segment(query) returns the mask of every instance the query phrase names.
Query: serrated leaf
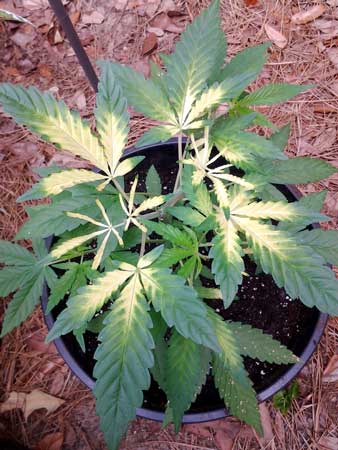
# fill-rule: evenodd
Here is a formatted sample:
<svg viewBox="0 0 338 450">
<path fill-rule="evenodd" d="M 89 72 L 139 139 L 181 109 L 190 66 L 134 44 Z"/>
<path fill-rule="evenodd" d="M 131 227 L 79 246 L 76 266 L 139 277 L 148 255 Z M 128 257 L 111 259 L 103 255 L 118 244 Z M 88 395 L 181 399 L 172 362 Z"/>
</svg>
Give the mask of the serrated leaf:
<svg viewBox="0 0 338 450">
<path fill-rule="evenodd" d="M 242 281 L 242 272 L 244 271 L 243 252 L 240 244 L 240 240 L 235 227 L 232 221 L 226 219 L 221 211 L 216 217 L 219 229 L 217 234 L 212 241 L 212 246 L 209 253 L 210 258 L 212 258 L 212 264 L 211 269 L 215 277 L 215 281 L 220 287 L 225 309 L 229 306 L 233 300 Z"/>
<path fill-rule="evenodd" d="M 220 299 L 222 298 L 222 294 L 220 289 L 212 288 L 208 288 L 201 286 L 197 286 L 199 287 L 195 287 L 195 289 L 198 294 L 200 298 L 207 299 Z"/>
<path fill-rule="evenodd" d="M 224 60 L 225 54 L 225 43 L 224 36 L 221 30 L 219 11 L 219 1 L 214 1 L 209 8 L 205 10 L 194 20 L 192 24 L 188 25 L 185 32 L 181 34 L 181 39 L 176 46 L 174 53 L 166 57 L 165 63 L 167 71 L 164 78 L 168 88 L 169 96 L 177 113 L 179 125 L 183 125 L 188 114 L 194 102 L 205 87 L 208 79 L 218 72 Z"/>
<path fill-rule="evenodd" d="M 180 220 L 185 224 L 190 226 L 195 227 L 199 226 L 205 219 L 205 216 L 204 216 L 196 210 L 187 206 L 176 206 L 174 207 L 170 207 L 166 208 L 166 211 L 176 218 Z"/>
<path fill-rule="evenodd" d="M 83 236 L 77 237 L 72 238 L 66 241 L 59 244 L 57 243 L 50 253 L 51 257 L 56 259 L 59 258 L 75 248 L 88 241 L 90 241 L 102 234 L 107 232 L 104 228 L 103 230 L 97 231 L 94 232 Z"/>
<path fill-rule="evenodd" d="M 165 390 L 169 403 L 171 409 L 176 432 L 178 432 L 184 412 L 189 409 L 190 405 L 205 382 L 207 373 L 209 372 L 209 365 L 211 358 L 211 354 L 209 350 L 182 336 L 174 331 L 170 339 L 167 357 L 166 377 Z"/>
<path fill-rule="evenodd" d="M 134 216 L 138 215 L 143 212 L 150 209 L 153 209 L 161 205 L 165 202 L 167 196 L 163 195 L 158 195 L 160 196 L 154 196 L 145 200 L 138 206 L 136 208 L 133 212 Z"/>
<path fill-rule="evenodd" d="M 317 253 L 323 257 L 325 261 L 331 264 L 338 266 L 338 230 L 330 230 L 314 229 L 309 231 L 305 230 L 296 234 L 296 238 L 299 243 L 310 247 Z M 0 276 L 1 278 L 1 271 Z"/>
<path fill-rule="evenodd" d="M 162 253 L 156 264 L 157 267 L 171 267 L 176 264 L 180 261 L 185 259 L 190 256 L 194 253 L 194 249 L 192 248 L 186 248 L 175 247 L 171 248 L 166 248 Z"/>
<path fill-rule="evenodd" d="M 95 313 L 102 308 L 103 305 L 133 273 L 119 270 L 112 270 L 104 273 L 95 279 L 93 284 L 85 286 L 78 290 L 77 294 L 69 298 L 67 302 L 67 307 L 59 314 L 53 327 L 50 331 L 46 339 L 49 342 L 57 337 L 82 327 L 87 322 L 92 319 Z"/>
<path fill-rule="evenodd" d="M 151 165 L 147 173 L 146 179 L 146 183 L 147 193 L 153 195 L 160 195 L 162 191 L 162 186 L 160 177 L 155 167 L 156 166 Z"/>
<path fill-rule="evenodd" d="M 298 362 L 298 358 L 289 350 L 278 341 L 272 338 L 270 335 L 266 334 L 261 330 L 242 323 L 226 321 L 226 325 L 234 336 L 240 352 L 243 356 L 247 356 L 258 359 L 261 361 L 265 361 L 278 364 L 289 364 Z"/>
<path fill-rule="evenodd" d="M 164 247 L 163 245 L 159 245 L 141 257 L 138 262 L 137 267 L 142 268 L 148 267 L 156 261 L 157 261 L 161 254 L 162 254 Z"/>
<path fill-rule="evenodd" d="M 142 221 L 148 229 L 154 231 L 165 239 L 170 241 L 172 244 L 186 248 L 190 248 L 195 245 L 191 237 L 188 232 L 180 229 L 172 225 L 159 222 L 155 222 L 147 220 L 142 220 Z"/>
<path fill-rule="evenodd" d="M 182 183 L 182 189 L 190 204 L 201 212 L 207 217 L 212 213 L 212 204 L 209 192 L 204 182 L 196 186 L 191 183 L 191 181 L 193 174 L 193 167 L 185 165 L 183 170 Z"/>
<path fill-rule="evenodd" d="M 181 265 L 181 267 L 177 270 L 177 274 L 185 279 L 190 279 L 194 277 L 195 273 L 195 269 L 198 259 L 195 255 L 190 257 Z"/>
<path fill-rule="evenodd" d="M 165 142 L 179 132 L 179 128 L 174 126 L 164 125 L 158 125 L 160 126 L 153 127 L 146 131 L 138 140 L 135 145 L 136 148 L 147 146 L 152 144 L 161 142 Z"/>
<path fill-rule="evenodd" d="M 314 87 L 313 85 L 296 85 L 280 83 L 281 84 L 268 84 L 253 92 L 252 92 L 239 101 L 240 106 L 259 105 L 271 105 L 277 103 L 286 101 L 299 94 Z"/>
<path fill-rule="evenodd" d="M 69 110 L 63 101 L 57 102 L 50 93 L 42 93 L 32 86 L 27 89 L 19 85 L 13 85 L 3 82 L 0 86 L 0 102 L 3 106 L 4 110 L 9 114 L 20 124 L 27 126 L 31 131 L 36 133 L 44 139 L 89 161 L 97 167 L 107 173 L 108 169 L 103 150 L 100 145 L 98 140 L 91 132 L 88 124 L 82 120 L 78 114 Z"/>
<path fill-rule="evenodd" d="M 0 240 L 0 263 L 8 265 L 25 266 L 29 266 L 36 263 L 36 260 L 33 254 L 25 248 L 17 244 L 9 242 L 4 240 Z"/>
<path fill-rule="evenodd" d="M 115 171 L 115 177 L 121 177 L 125 175 L 135 168 L 145 157 L 143 156 L 137 156 L 133 157 L 127 158 L 120 163 Z"/>
<path fill-rule="evenodd" d="M 40 271 L 30 280 L 16 293 L 6 309 L 5 315 L 0 336 L 1 338 L 18 326 L 32 313 L 35 307 L 39 302 L 45 278 L 45 270 Z"/>
<path fill-rule="evenodd" d="M 123 90 L 123 94 L 127 99 L 128 103 L 137 111 L 155 119 L 170 123 L 175 125 L 176 121 L 175 117 L 168 100 L 158 85 L 151 80 L 146 80 L 142 74 L 126 66 L 110 62 L 109 63 Z M 100 66 L 108 63 L 102 60 L 99 64 Z"/>
<path fill-rule="evenodd" d="M 292 125 L 288 124 L 281 128 L 270 136 L 270 140 L 282 151 L 284 150 L 288 142 L 288 141 L 290 134 L 291 126 Z"/>
<path fill-rule="evenodd" d="M 30 265 L 25 266 L 11 266 L 5 267 L 0 270 L 0 297 L 5 297 L 11 293 L 22 287 L 32 279 L 36 276 L 36 271 L 34 271 L 34 266 Z M 42 269 L 35 269 L 39 271 Z"/>
<path fill-rule="evenodd" d="M 235 337 L 228 328 L 226 323 L 210 308 L 208 308 L 208 315 L 213 322 L 214 329 L 218 339 L 221 349 L 220 353 L 214 354 L 213 363 L 213 367 L 214 381 L 221 397 L 232 414 L 255 428 L 258 433 L 262 434 L 262 427 L 254 389 L 245 369 Z"/>
<path fill-rule="evenodd" d="M 206 308 L 202 301 L 198 299 L 196 292 L 192 287 L 185 285 L 185 280 L 179 276 L 174 274 L 168 269 L 164 269 L 153 267 L 149 267 L 141 270 L 141 280 L 148 298 L 152 303 L 155 310 L 160 311 L 168 326 L 174 326 L 181 335 L 207 347 L 218 351 L 218 348 L 211 325 L 206 316 Z"/>
<path fill-rule="evenodd" d="M 138 275 L 134 274 L 113 305 L 111 311 L 104 320 L 104 327 L 99 336 L 100 343 L 94 357 L 97 361 L 94 370 L 94 376 L 97 380 L 93 390 L 96 400 L 96 406 L 97 412 L 100 417 L 100 426 L 105 436 L 109 450 L 117 450 L 120 439 L 127 429 L 128 422 L 136 416 L 136 408 L 142 406 L 143 396 L 142 390 L 148 389 L 150 382 L 149 368 L 153 365 L 154 361 L 151 349 L 155 346 L 149 329 L 153 326 L 148 312 L 149 307 L 144 297 Z"/>
<path fill-rule="evenodd" d="M 338 282 L 334 274 L 328 267 L 323 265 L 324 261 L 321 257 L 313 252 L 310 247 L 300 246 L 289 234 L 282 231 L 278 231 L 275 227 L 247 218 L 242 218 L 236 217 L 236 222 L 244 231 L 255 259 L 259 261 L 265 273 L 270 273 L 279 287 L 284 287 L 289 296 L 294 299 L 298 298 L 306 305 L 310 307 L 316 306 L 320 310 L 329 314 L 338 315 Z"/>
<path fill-rule="evenodd" d="M 165 389 L 166 381 L 166 371 L 167 365 L 168 349 L 167 344 L 165 340 L 165 335 L 168 329 L 168 327 L 161 314 L 151 310 L 150 314 L 153 325 L 151 332 L 154 342 L 155 346 L 153 351 L 154 357 L 154 364 L 151 370 L 152 375 L 163 391 Z"/>
<path fill-rule="evenodd" d="M 115 171 L 118 166 L 124 149 L 127 143 L 129 115 L 127 111 L 127 103 L 125 98 L 123 97 L 121 88 L 115 78 L 112 63 L 106 62 L 101 65 L 101 76 L 98 85 L 98 91 L 96 97 L 96 104 L 95 113 L 96 127 L 103 145 L 106 159 L 109 164 L 112 174 L 116 175 Z"/>
<path fill-rule="evenodd" d="M 278 184 L 302 184 L 321 180 L 330 176 L 337 172 L 337 168 L 322 160 L 309 157 L 295 157 L 282 161 L 271 161 L 263 163 L 260 167 L 260 172 L 264 174 L 266 181 Z"/>
</svg>

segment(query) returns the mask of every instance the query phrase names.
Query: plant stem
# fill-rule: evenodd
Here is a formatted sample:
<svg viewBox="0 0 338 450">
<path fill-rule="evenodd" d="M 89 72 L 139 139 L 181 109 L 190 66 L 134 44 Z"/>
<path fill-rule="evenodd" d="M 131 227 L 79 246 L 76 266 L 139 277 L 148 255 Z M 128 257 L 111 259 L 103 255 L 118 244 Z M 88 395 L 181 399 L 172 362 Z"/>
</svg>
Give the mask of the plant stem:
<svg viewBox="0 0 338 450">
<path fill-rule="evenodd" d="M 129 201 L 129 197 L 124 191 L 119 183 L 116 179 L 112 178 L 113 183 L 116 188 L 121 194 L 128 203 Z"/>
<path fill-rule="evenodd" d="M 182 161 L 183 157 L 182 140 L 182 133 L 179 133 L 178 138 L 178 154 L 179 166 L 177 176 L 175 183 L 174 189 L 174 193 L 178 190 L 181 184 L 181 178 L 183 165 Z"/>
<path fill-rule="evenodd" d="M 145 251 L 145 247 L 147 234 L 146 232 L 142 232 L 141 240 L 140 257 L 140 258 L 144 255 Z"/>
</svg>

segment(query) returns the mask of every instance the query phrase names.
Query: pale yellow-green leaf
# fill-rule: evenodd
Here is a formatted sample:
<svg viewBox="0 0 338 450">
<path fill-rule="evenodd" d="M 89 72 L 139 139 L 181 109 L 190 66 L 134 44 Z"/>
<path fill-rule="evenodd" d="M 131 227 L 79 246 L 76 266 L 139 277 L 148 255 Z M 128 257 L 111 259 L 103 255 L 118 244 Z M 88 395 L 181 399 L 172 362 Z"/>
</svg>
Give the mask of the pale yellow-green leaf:
<svg viewBox="0 0 338 450">
<path fill-rule="evenodd" d="M 152 209 L 163 204 L 166 198 L 163 194 L 159 196 L 155 196 L 151 198 L 149 198 L 144 201 L 134 210 L 133 215 L 135 216 L 147 210 Z"/>
<path fill-rule="evenodd" d="M 50 256 L 53 258 L 59 258 L 64 255 L 71 250 L 88 241 L 93 239 L 98 236 L 106 232 L 106 228 L 102 230 L 98 231 L 82 236 L 73 238 L 66 241 L 57 246 L 51 251 Z"/>
</svg>

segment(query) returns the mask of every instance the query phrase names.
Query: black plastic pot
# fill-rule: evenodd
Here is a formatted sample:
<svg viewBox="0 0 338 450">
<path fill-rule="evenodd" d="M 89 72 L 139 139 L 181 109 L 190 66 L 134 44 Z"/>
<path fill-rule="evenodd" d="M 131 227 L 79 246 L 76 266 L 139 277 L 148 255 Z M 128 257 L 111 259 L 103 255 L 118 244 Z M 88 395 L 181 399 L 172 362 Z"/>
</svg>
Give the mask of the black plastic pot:
<svg viewBox="0 0 338 450">
<path fill-rule="evenodd" d="M 290 366 L 286 366 L 282 373 L 267 387 L 257 392 L 257 398 L 259 402 L 263 402 L 285 387 L 297 375 L 307 362 L 316 348 L 324 331 L 328 319 L 328 315 L 320 312 L 316 309 L 311 309 L 312 319 L 309 331 L 305 340 L 297 343 L 297 353 L 300 358 L 300 362 Z M 60 354 L 72 371 L 88 388 L 92 389 L 95 382 L 90 373 L 80 362 L 76 351 L 74 351 L 74 345 L 70 344 L 70 335 L 56 339 L 54 342 Z M 137 154 L 154 155 L 156 151 L 156 157 L 160 156 L 161 163 L 165 168 L 170 167 L 169 161 L 176 161 L 177 157 L 177 140 L 173 139 L 163 144 L 158 144 L 138 149 L 133 148 L 126 150 L 125 157 L 133 156 Z M 223 408 L 216 407 L 202 412 L 186 413 L 183 418 L 183 423 L 193 423 L 202 422 L 219 419 L 227 416 L 228 412 Z M 137 409 L 137 415 L 143 417 L 157 421 L 162 421 L 164 417 L 164 413 L 153 409 L 143 407 Z M 279 188 L 286 194 L 290 201 L 297 199 L 301 196 L 300 192 L 292 186 L 283 186 Z M 52 328 L 56 318 L 54 312 L 44 316 L 48 329 Z M 45 312 L 49 294 L 45 285 L 41 301 L 44 313 Z M 47 245 L 49 246 L 52 238 L 50 238 Z M 170 172 L 174 178 L 174 173 Z"/>
</svg>

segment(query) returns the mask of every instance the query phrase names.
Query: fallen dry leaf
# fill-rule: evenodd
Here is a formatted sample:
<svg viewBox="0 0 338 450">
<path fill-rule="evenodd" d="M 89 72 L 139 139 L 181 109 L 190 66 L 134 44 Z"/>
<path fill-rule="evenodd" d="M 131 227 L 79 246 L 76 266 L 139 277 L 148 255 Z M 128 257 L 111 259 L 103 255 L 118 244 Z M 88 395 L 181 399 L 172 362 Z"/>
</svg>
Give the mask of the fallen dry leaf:
<svg viewBox="0 0 338 450">
<path fill-rule="evenodd" d="M 256 6 L 258 4 L 259 0 L 244 0 L 245 5 L 249 7 L 254 6 Z"/>
<path fill-rule="evenodd" d="M 287 38 L 273 27 L 267 24 L 264 25 L 264 26 L 267 36 L 273 41 L 276 46 L 282 49 L 286 47 L 287 43 Z"/>
<path fill-rule="evenodd" d="M 163 12 L 163 13 L 158 14 L 150 23 L 151 27 L 153 27 L 161 29 L 165 31 L 173 32 L 174 33 L 181 33 L 184 29 L 184 25 L 180 26 L 178 25 L 174 22 L 174 18 L 169 17 L 168 14 Z"/>
<path fill-rule="evenodd" d="M 53 155 L 48 164 L 48 166 L 51 166 L 55 165 L 63 167 L 78 168 L 92 168 L 92 165 L 83 160 L 78 159 L 74 156 L 70 154 L 62 152 L 58 152 Z"/>
<path fill-rule="evenodd" d="M 64 434 L 61 432 L 55 432 L 57 433 L 52 433 L 45 436 L 34 446 L 33 450 L 61 450 L 63 445 L 64 439 Z"/>
<path fill-rule="evenodd" d="M 48 344 L 45 341 L 46 334 L 41 331 L 38 331 L 33 334 L 29 336 L 24 341 L 27 346 L 28 351 L 34 351 L 42 353 L 46 353 L 55 354 L 57 353 L 57 350 L 53 342 Z"/>
<path fill-rule="evenodd" d="M 265 403 L 261 403 L 259 406 L 260 413 L 262 426 L 263 428 L 263 437 L 260 437 L 259 440 L 261 444 L 266 445 L 273 440 L 274 436 L 273 435 L 271 419 L 270 413 Z"/>
<path fill-rule="evenodd" d="M 70 16 L 69 15 L 71 21 L 74 26 L 78 23 L 79 19 L 80 19 L 81 13 L 79 10 L 74 11 Z"/>
<path fill-rule="evenodd" d="M 46 8 L 50 6 L 48 0 L 22 0 L 22 4 L 23 8 L 33 10 L 44 8 Z"/>
<path fill-rule="evenodd" d="M 22 410 L 26 421 L 30 414 L 39 409 L 47 409 L 47 414 L 51 413 L 58 409 L 65 401 L 56 397 L 52 396 L 41 391 L 37 389 L 28 394 L 13 391 L 9 394 L 9 398 L 4 402 L 0 404 L 0 413 L 13 410 L 18 408 Z"/>
<path fill-rule="evenodd" d="M 324 152 L 322 151 L 326 151 L 329 149 L 336 143 L 337 137 L 337 130 L 335 127 L 331 127 L 324 130 L 315 140 L 313 144 L 313 146 L 315 149 L 317 154 Z"/>
<path fill-rule="evenodd" d="M 338 448 L 338 438 L 333 436 L 322 436 L 319 441 L 318 444 L 318 450 L 337 450 Z"/>
<path fill-rule="evenodd" d="M 36 37 L 35 33 L 29 33 L 18 31 L 11 37 L 11 40 L 17 45 L 23 48 L 26 48 L 28 44 L 32 42 Z"/>
<path fill-rule="evenodd" d="M 54 76 L 53 75 L 51 68 L 47 65 L 42 63 L 38 65 L 37 69 L 40 75 L 44 78 L 50 79 Z"/>
<path fill-rule="evenodd" d="M 326 7 L 322 4 L 318 4 L 309 9 L 305 11 L 302 11 L 296 14 L 295 14 L 291 17 L 291 21 L 295 24 L 305 24 L 314 20 L 321 16 L 326 10 Z"/>
<path fill-rule="evenodd" d="M 93 11 L 92 13 L 88 14 L 83 14 L 81 19 L 82 23 L 89 25 L 92 24 L 101 24 L 104 20 L 105 19 L 104 15 L 97 11 Z"/>
<path fill-rule="evenodd" d="M 58 371 L 53 374 L 53 380 L 49 389 L 50 394 L 55 395 L 60 395 L 61 392 L 64 386 L 65 381 L 63 373 L 59 371 Z"/>
<path fill-rule="evenodd" d="M 77 91 L 73 97 L 73 102 L 75 103 L 78 110 L 83 110 L 85 109 L 87 104 L 86 102 L 86 98 L 83 92 L 80 90 L 81 91 Z"/>
<path fill-rule="evenodd" d="M 338 355 L 334 355 L 330 360 L 327 366 L 324 371 L 323 376 L 323 382 L 334 382 L 338 381 Z"/>
<path fill-rule="evenodd" d="M 142 53 L 143 55 L 147 55 L 157 48 L 158 42 L 157 37 L 155 33 L 149 33 L 144 40 L 142 49 Z"/>
<path fill-rule="evenodd" d="M 160 28 L 153 27 L 149 27 L 148 30 L 149 33 L 154 33 L 156 36 L 161 37 L 164 35 L 164 31 Z"/>
<path fill-rule="evenodd" d="M 338 48 L 330 48 L 326 50 L 327 55 L 329 59 L 336 68 L 338 68 Z"/>
</svg>

